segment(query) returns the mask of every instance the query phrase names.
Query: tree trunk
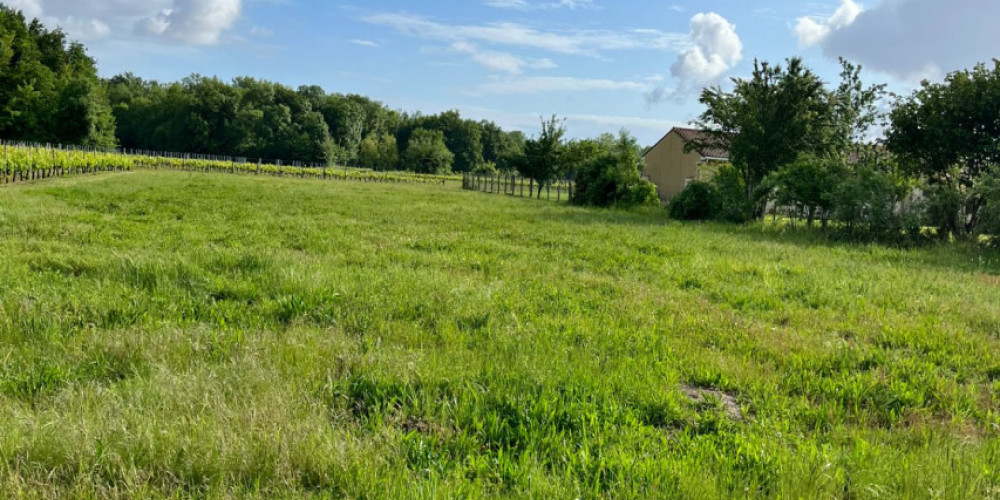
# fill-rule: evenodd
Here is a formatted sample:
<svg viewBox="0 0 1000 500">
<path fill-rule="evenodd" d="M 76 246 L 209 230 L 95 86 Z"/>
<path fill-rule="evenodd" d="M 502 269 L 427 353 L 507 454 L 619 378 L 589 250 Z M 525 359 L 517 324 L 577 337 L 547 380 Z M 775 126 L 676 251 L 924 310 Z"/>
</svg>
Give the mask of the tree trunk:
<svg viewBox="0 0 1000 500">
<path fill-rule="evenodd" d="M 965 230 L 967 234 L 972 234 L 978 224 L 980 208 L 984 205 L 984 200 L 980 197 L 974 197 L 971 202 L 968 208 L 970 216 L 968 218 L 965 222 Z"/>
</svg>

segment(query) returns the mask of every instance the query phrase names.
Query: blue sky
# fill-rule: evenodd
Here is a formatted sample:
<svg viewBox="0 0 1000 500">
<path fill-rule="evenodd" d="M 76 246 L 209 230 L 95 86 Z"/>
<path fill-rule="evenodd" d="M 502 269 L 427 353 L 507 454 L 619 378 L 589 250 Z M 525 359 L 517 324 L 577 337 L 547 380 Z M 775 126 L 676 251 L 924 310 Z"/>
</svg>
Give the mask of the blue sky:
<svg viewBox="0 0 1000 500">
<path fill-rule="evenodd" d="M 458 108 L 466 117 L 492 119 L 507 128 L 536 132 L 540 116 L 565 116 L 570 136 L 581 137 L 628 128 L 645 144 L 653 143 L 673 125 L 686 123 L 699 113 L 698 91 L 706 85 L 725 84 L 729 78 L 748 75 L 755 57 L 775 62 L 797 54 L 828 81 L 837 80 L 837 55 L 863 63 L 870 81 L 888 82 L 892 89 L 905 93 L 922 78 L 940 78 L 944 73 L 1000 56 L 1000 37 L 991 20 L 1000 18 L 998 0 L 820 0 L 813 2 L 773 1 L 534 0 L 376 1 L 353 3 L 287 0 L 7 0 L 8 4 L 63 28 L 73 37 L 86 43 L 105 77 L 127 70 L 146 78 L 173 80 L 195 73 L 225 78 L 249 75 L 292 85 L 317 84 L 329 91 L 364 94 L 399 109 L 429 113 Z"/>
</svg>

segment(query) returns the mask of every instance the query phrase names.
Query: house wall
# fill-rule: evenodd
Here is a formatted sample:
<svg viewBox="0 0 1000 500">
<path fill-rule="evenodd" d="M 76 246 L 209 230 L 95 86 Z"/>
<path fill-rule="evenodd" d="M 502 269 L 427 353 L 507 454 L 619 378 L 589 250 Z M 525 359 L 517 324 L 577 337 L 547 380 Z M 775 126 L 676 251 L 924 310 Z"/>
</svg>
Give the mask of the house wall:
<svg viewBox="0 0 1000 500">
<path fill-rule="evenodd" d="M 694 180 L 698 179 L 699 164 L 702 156 L 694 152 L 684 153 L 683 149 L 686 142 L 676 133 L 672 131 L 645 155 L 644 159 L 646 164 L 645 176 L 656 185 L 661 202 L 667 202 L 686 186 L 688 179 Z"/>
</svg>

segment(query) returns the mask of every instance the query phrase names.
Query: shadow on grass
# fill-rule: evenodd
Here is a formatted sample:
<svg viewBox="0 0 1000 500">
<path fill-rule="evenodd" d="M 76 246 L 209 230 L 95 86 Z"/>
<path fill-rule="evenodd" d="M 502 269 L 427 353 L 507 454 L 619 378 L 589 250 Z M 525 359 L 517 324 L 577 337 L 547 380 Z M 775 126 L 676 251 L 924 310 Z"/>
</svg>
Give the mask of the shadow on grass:
<svg viewBox="0 0 1000 500">
<path fill-rule="evenodd" d="M 568 205 L 566 210 L 547 210 L 536 216 L 546 220 L 585 225 L 606 225 L 651 228 L 673 226 L 708 232 L 717 235 L 728 235 L 755 242 L 797 246 L 805 248 L 818 247 L 851 251 L 884 251 L 886 257 L 902 264 L 917 268 L 926 267 L 946 268 L 960 271 L 1000 275 L 1000 250 L 982 245 L 970 240 L 946 241 L 929 237 L 899 244 L 857 241 L 839 236 L 832 228 L 809 227 L 802 223 L 790 225 L 787 220 L 772 221 L 768 220 L 745 224 L 737 224 L 714 222 L 678 221 L 669 219 L 663 208 L 593 208 Z"/>
</svg>

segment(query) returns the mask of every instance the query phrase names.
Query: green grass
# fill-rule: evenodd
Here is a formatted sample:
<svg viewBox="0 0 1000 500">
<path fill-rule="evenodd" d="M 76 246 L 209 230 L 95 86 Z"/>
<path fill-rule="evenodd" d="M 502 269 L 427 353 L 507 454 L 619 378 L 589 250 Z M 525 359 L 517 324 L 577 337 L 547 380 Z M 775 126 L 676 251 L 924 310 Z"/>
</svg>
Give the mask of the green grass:
<svg viewBox="0 0 1000 500">
<path fill-rule="evenodd" d="M 662 214 L 601 211 L 435 186 L 340 183 L 142 170 L 0 188 L 0 493 L 15 497 L 76 497 L 589 498 L 1000 498 L 1000 258 L 956 244 L 909 250 L 827 243 L 814 233 L 667 222 Z"/>
</svg>

